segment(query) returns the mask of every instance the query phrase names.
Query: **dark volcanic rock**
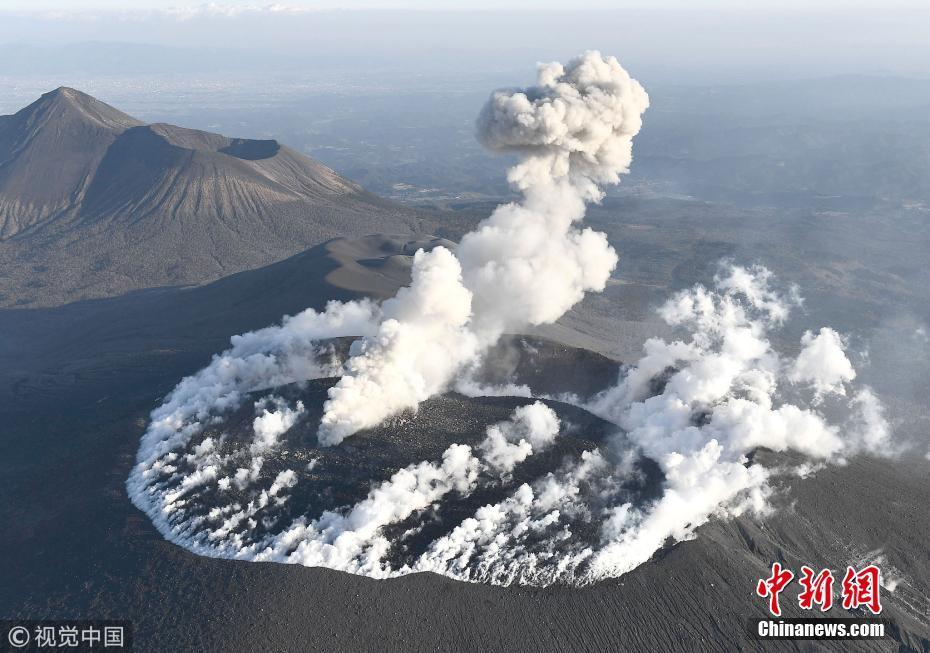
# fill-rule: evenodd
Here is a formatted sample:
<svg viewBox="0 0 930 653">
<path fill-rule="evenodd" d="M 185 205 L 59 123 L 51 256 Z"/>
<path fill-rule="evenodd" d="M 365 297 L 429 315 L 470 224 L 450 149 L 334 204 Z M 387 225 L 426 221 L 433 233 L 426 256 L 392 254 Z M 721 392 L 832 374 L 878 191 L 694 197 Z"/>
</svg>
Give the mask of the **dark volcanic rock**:
<svg viewBox="0 0 930 653">
<path fill-rule="evenodd" d="M 299 401 L 308 409 L 296 425 L 282 435 L 278 447 L 262 454 L 264 464 L 254 483 L 267 487 L 282 470 L 294 470 L 297 480 L 286 503 L 274 509 L 273 522 L 264 525 L 260 522 L 252 534 L 259 537 L 299 518 L 317 519 L 326 511 L 344 512 L 364 499 L 370 491 L 403 468 L 426 461 L 438 462 L 449 445 L 469 445 L 476 454 L 489 426 L 507 421 L 515 409 L 536 400 L 512 397 L 466 397 L 452 392 L 426 400 L 416 411 L 405 411 L 376 427 L 362 431 L 334 446 L 319 446 L 316 434 L 328 390 L 337 379 L 321 379 L 255 393 L 235 412 L 222 415 L 222 421 L 203 431 L 190 446 L 195 446 L 207 438 L 221 442 L 220 449 L 225 455 L 247 450 L 253 438 L 252 421 L 256 415 L 252 405 L 263 396 L 276 396 L 292 406 Z M 617 427 L 577 407 L 545 399 L 561 421 L 560 435 L 550 447 L 533 454 L 502 479 L 488 469 L 480 475 L 477 489 L 467 496 L 454 495 L 387 528 L 386 533 L 395 546 L 392 562 L 396 568 L 424 551 L 430 542 L 453 529 L 482 506 L 501 502 L 523 484 L 535 481 L 570 464 L 577 463 L 584 451 L 592 451 L 618 432 Z M 624 489 L 631 501 L 642 503 L 659 497 L 662 474 L 654 463 L 647 459 L 638 461 Z M 253 495 L 233 489 L 221 491 L 205 486 L 188 495 L 186 509 L 190 515 L 206 515 L 211 509 L 232 503 L 248 504 Z M 582 523 L 586 537 L 598 537 L 598 529 Z M 617 454 L 621 449 L 615 440 L 610 448 Z"/>
<path fill-rule="evenodd" d="M 715 521 L 699 529 L 696 540 L 676 545 L 624 577 L 583 588 L 504 588 L 459 582 L 427 573 L 382 582 L 325 569 L 202 558 L 164 541 L 147 517 L 130 504 L 124 486 L 149 411 L 180 377 L 201 367 L 209 355 L 185 314 L 183 300 L 203 301 L 208 290 L 218 308 L 220 289 L 207 287 L 176 295 L 160 312 L 174 316 L 147 332 L 138 305 L 111 308 L 109 332 L 75 329 L 71 345 L 58 347 L 56 365 L 44 371 L 55 382 L 17 394 L 17 400 L 0 402 L 4 432 L 0 470 L 0 518 L 7 527 L 0 549 L 0 616 L 15 618 L 107 618 L 132 620 L 137 651 L 192 650 L 481 650 L 520 651 L 611 650 L 768 651 L 773 647 L 752 638 L 745 625 L 748 617 L 765 615 L 753 587 L 774 560 L 820 567 L 849 558 L 848 546 L 864 553 L 880 548 L 904 579 L 893 593 L 883 594 L 892 635 L 880 642 L 820 642 L 817 651 L 930 651 L 926 590 L 930 581 L 926 552 L 928 478 L 924 461 L 888 461 L 857 457 L 846 467 L 830 468 L 787 489 L 774 514 L 763 520 Z M 437 431 L 464 438 L 467 424 L 460 423 L 460 405 L 487 419 L 504 418 L 517 399 L 484 399 L 476 405 L 453 395 L 433 402 Z M 251 311 L 258 311 L 260 279 L 233 280 Z M 213 316 L 234 332 L 234 305 Z M 780 642 L 777 648 L 792 651 L 813 650 L 804 642 Z M 430 424 L 422 420 L 409 431 L 425 438 Z M 803 616 L 795 604 L 784 602 L 788 616 Z"/>
<path fill-rule="evenodd" d="M 495 385 L 504 385 L 510 383 L 525 384 L 532 390 L 534 396 L 542 395 L 557 396 L 563 393 L 571 393 L 584 400 L 615 383 L 622 368 L 618 362 L 591 351 L 558 343 L 544 338 L 520 335 L 505 335 L 491 350 L 476 377 L 482 382 Z"/>
</svg>

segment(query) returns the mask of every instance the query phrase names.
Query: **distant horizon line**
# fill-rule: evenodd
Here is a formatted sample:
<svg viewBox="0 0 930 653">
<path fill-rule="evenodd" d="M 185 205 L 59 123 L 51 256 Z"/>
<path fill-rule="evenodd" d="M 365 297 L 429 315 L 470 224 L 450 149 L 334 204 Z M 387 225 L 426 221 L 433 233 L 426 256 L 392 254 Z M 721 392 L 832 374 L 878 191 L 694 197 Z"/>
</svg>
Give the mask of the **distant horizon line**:
<svg viewBox="0 0 930 653">
<path fill-rule="evenodd" d="M 476 8 L 460 7 L 411 7 L 407 6 L 353 7 L 314 7 L 273 4 L 260 6 L 220 5 L 213 3 L 162 8 L 127 8 L 45 9 L 30 7 L 16 8 L 0 7 L 0 15 L 43 20 L 57 20 L 80 17 L 91 19 L 163 18 L 182 22 L 201 19 L 235 19 L 243 16 L 292 17 L 296 15 L 413 13 L 420 14 L 552 14 L 606 13 L 611 14 L 629 13 L 690 15 L 727 14 L 763 15 L 768 14 L 791 14 L 820 15 L 879 12 L 886 14 L 890 12 L 925 14 L 930 13 L 930 6 L 876 2 L 843 7 L 822 7 L 801 4 L 761 6 L 757 5 L 719 5 L 711 7 L 682 6 L 675 4 L 648 4 L 620 7 L 578 7 L 570 8 L 546 5 L 530 7 L 503 5 Z"/>
</svg>

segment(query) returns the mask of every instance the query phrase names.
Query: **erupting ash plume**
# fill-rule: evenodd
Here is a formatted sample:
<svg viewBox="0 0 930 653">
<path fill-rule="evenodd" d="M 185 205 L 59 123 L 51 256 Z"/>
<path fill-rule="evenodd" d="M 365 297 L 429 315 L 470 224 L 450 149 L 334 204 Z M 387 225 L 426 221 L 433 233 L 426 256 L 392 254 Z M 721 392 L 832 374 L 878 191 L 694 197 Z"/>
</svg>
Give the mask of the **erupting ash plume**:
<svg viewBox="0 0 930 653">
<path fill-rule="evenodd" d="M 649 99 L 642 87 L 625 72 L 616 59 L 591 52 L 564 66 L 556 63 L 540 66 L 536 88 L 495 92 L 478 118 L 479 140 L 494 150 L 519 152 L 522 160 L 509 171 L 509 181 L 525 195 L 521 202 L 501 206 L 472 232 L 464 236 L 454 256 L 442 247 L 415 257 L 412 285 L 385 306 L 385 318 L 376 335 L 362 341 L 340 382 L 332 389 L 320 430 L 321 442 L 334 444 L 362 428 L 375 426 L 385 418 L 448 388 L 455 375 L 465 367 L 476 364 L 481 353 L 505 332 L 556 321 L 589 291 L 602 291 L 618 260 L 605 235 L 576 225 L 584 216 L 585 202 L 600 200 L 599 184 L 616 184 L 632 160 L 632 139 L 640 130 Z"/>
<path fill-rule="evenodd" d="M 803 335 L 800 354 L 788 361 L 772 349 L 768 334 L 782 326 L 798 295 L 779 293 L 765 267 L 724 266 L 711 288 L 700 286 L 676 294 L 659 310 L 663 319 L 682 333 L 678 340 L 648 339 L 642 359 L 624 370 L 616 384 L 577 406 L 603 418 L 613 434 L 553 463 L 552 450 L 566 442 L 568 428 L 551 405 L 539 401 L 516 408 L 508 419 L 487 427 L 482 440 L 449 445 L 438 460 L 421 460 L 366 483 L 354 504 L 318 507 L 319 492 L 307 499 L 312 474 L 327 473 L 319 458 L 283 469 L 277 455 L 292 428 L 308 421 L 309 405 L 289 399 L 280 386 L 330 376 L 340 378 L 329 390 L 317 434 L 322 451 L 349 451 L 347 438 L 452 387 L 483 393 L 531 395 L 528 386 L 486 388 L 469 376 L 501 334 L 557 320 L 589 291 L 602 291 L 618 260 L 604 235 L 580 226 L 587 202 L 600 200 L 602 184 L 615 184 L 631 163 L 632 142 L 649 102 L 645 92 L 612 58 L 591 52 L 567 64 L 542 65 L 535 88 L 494 92 L 478 119 L 479 139 L 488 147 L 521 155 L 508 177 L 523 199 L 499 207 L 452 251 L 442 247 L 414 255 L 411 284 L 380 305 L 370 302 L 330 303 L 322 313 L 308 310 L 276 326 L 233 338 L 232 347 L 178 386 L 153 413 L 127 486 L 133 500 L 168 539 L 202 555 L 316 565 L 379 577 L 429 570 L 465 580 L 505 584 L 587 583 L 628 572 L 669 542 L 689 539 L 709 518 L 770 511 L 771 477 L 783 472 L 750 461 L 753 450 L 792 451 L 809 459 L 803 473 L 862 451 L 890 454 L 892 437 L 879 400 L 868 388 L 852 388 L 856 376 L 840 334 L 827 327 Z M 249 400 L 252 439 L 243 444 L 224 430 L 227 417 Z M 357 336 L 344 362 L 327 339 Z M 828 407 L 848 416 L 845 423 L 832 423 L 823 415 Z M 459 507 L 442 516 L 445 504 L 470 506 L 464 519 Z"/>
<path fill-rule="evenodd" d="M 474 335 L 468 328 L 472 295 L 462 284 L 460 263 L 445 247 L 438 247 L 430 252 L 418 251 L 414 258 L 411 285 L 400 290 L 396 296 L 384 303 L 381 320 L 374 335 L 362 339 L 356 344 L 339 383 L 330 390 L 319 432 L 321 444 L 337 444 L 360 429 L 377 425 L 385 418 L 407 408 L 414 408 L 422 401 L 444 390 L 449 381 L 460 368 L 478 355 L 479 346 Z"/>
</svg>

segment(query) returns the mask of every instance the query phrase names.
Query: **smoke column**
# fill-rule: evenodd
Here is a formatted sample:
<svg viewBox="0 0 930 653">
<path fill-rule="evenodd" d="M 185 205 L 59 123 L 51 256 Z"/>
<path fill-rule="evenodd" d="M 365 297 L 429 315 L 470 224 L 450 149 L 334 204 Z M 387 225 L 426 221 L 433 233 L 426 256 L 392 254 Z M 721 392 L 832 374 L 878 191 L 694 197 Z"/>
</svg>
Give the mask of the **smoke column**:
<svg viewBox="0 0 930 653">
<path fill-rule="evenodd" d="M 670 541 L 687 540 L 710 518 L 771 511 L 772 477 L 792 471 L 768 469 L 748 457 L 758 447 L 805 456 L 804 473 L 864 451 L 885 456 L 895 451 L 881 401 L 867 388 L 852 386 L 857 374 L 846 355 L 844 337 L 827 326 L 803 335 L 799 356 L 787 360 L 773 350 L 767 335 L 783 325 L 797 294 L 778 292 L 766 268 L 723 266 L 712 287 L 697 286 L 674 295 L 659 312 L 681 335 L 675 340 L 648 339 L 641 359 L 625 370 L 616 383 L 580 407 L 604 419 L 613 435 L 526 482 L 514 482 L 521 472 L 566 440 L 559 414 L 544 402 L 526 403 L 472 444 L 450 444 L 438 460 L 417 461 L 363 487 L 367 494 L 352 504 L 314 511 L 312 504 L 287 511 L 318 460 L 285 469 L 274 457 L 309 411 L 302 401 L 288 401 L 280 387 L 326 376 L 341 377 L 330 389 L 318 433 L 319 445 L 339 448 L 343 440 L 458 384 L 482 393 L 532 395 L 527 385 L 485 389 L 467 375 L 503 333 L 557 320 L 589 291 L 602 291 L 618 261 L 605 236 L 580 225 L 587 202 L 600 200 L 604 184 L 615 184 L 631 163 L 632 142 L 649 98 L 613 58 L 590 52 L 568 63 L 541 65 L 536 87 L 494 92 L 478 118 L 478 138 L 491 149 L 521 155 L 507 177 L 523 198 L 502 206 L 464 237 L 454 252 L 442 247 L 415 253 L 411 283 L 386 302 L 331 302 L 323 312 L 307 310 L 275 326 L 239 336 L 204 369 L 182 380 L 152 415 L 127 484 L 130 497 L 167 539 L 203 555 L 325 566 L 380 578 L 428 570 L 459 579 L 503 584 L 588 583 L 629 572 Z M 461 500 L 488 488 L 508 491 L 425 544 L 425 549 L 401 563 L 391 557 L 393 546 L 418 530 L 403 525 L 425 519 L 444 502 Z M 223 431 L 226 415 L 252 401 L 251 440 L 241 445 Z M 344 362 L 325 340 L 344 336 L 358 337 Z M 643 491 L 648 467 L 657 470 L 657 492 Z M 826 419 L 826 407 L 847 416 L 844 423 Z M 271 392 L 255 400 L 249 393 Z"/>
<path fill-rule="evenodd" d="M 615 58 L 590 52 L 563 66 L 557 62 L 540 66 L 535 88 L 495 91 L 478 118 L 478 139 L 494 151 L 520 153 L 521 161 L 507 173 L 510 183 L 524 195 L 521 202 L 500 206 L 472 232 L 464 236 L 453 257 L 444 247 L 416 255 L 412 286 L 384 305 L 385 318 L 375 335 L 363 340 L 339 383 L 331 391 L 320 429 L 320 442 L 334 444 L 362 428 L 374 426 L 390 416 L 448 388 L 457 373 L 477 362 L 482 352 L 507 331 L 556 321 L 589 291 L 602 291 L 618 260 L 603 233 L 577 227 L 585 213 L 585 203 L 601 199 L 600 184 L 616 184 L 632 162 L 632 139 L 640 130 L 649 99 L 640 84 L 631 78 Z"/>
</svg>

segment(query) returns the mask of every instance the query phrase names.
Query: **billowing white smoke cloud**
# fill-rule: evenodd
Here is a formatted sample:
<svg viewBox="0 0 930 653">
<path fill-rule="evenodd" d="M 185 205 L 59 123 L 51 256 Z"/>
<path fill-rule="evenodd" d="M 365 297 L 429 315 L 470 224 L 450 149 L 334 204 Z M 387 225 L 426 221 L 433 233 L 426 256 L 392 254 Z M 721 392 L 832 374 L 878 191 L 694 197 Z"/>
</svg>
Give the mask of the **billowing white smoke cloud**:
<svg viewBox="0 0 930 653">
<path fill-rule="evenodd" d="M 589 291 L 602 291 L 618 259 L 602 233 L 573 226 L 584 216 L 584 203 L 601 199 L 600 184 L 616 184 L 632 162 L 632 140 L 642 127 L 642 113 L 649 107 L 648 97 L 640 84 L 631 78 L 615 59 L 591 52 L 565 66 L 555 63 L 540 66 L 537 88 L 495 92 L 479 116 L 479 139 L 493 150 L 519 152 L 523 159 L 507 173 L 510 181 L 525 194 L 522 203 L 501 206 L 477 229 L 463 238 L 457 253 L 463 265 L 465 283 L 474 293 L 475 330 L 485 338 L 495 339 L 502 331 L 555 321 Z"/>
<path fill-rule="evenodd" d="M 425 461 L 406 467 L 373 488 L 358 504 L 324 512 L 319 518 L 281 521 L 278 512 L 299 480 L 293 469 L 262 480 L 265 454 L 273 450 L 283 432 L 296 423 L 303 409 L 276 396 L 257 401 L 253 442 L 238 453 L 221 455 L 215 438 L 204 438 L 186 454 L 171 450 L 142 472 L 144 494 L 134 496 L 168 537 L 201 554 L 324 566 L 379 577 L 429 570 L 462 579 L 505 584 L 587 583 L 625 573 L 646 561 L 669 541 L 688 540 L 708 519 L 769 510 L 770 476 L 787 471 L 749 462 L 748 454 L 759 448 L 801 453 L 811 461 L 786 472 L 802 476 L 860 451 L 891 453 L 890 434 L 879 399 L 866 387 L 846 395 L 854 373 L 843 349 L 843 339 L 829 328 L 803 337 L 801 351 L 795 359 L 785 359 L 772 350 L 767 333 L 783 324 L 795 299 L 784 299 L 770 287 L 770 274 L 763 268 L 729 268 L 717 277 L 714 290 L 699 286 L 677 294 L 659 310 L 665 320 L 687 333 L 687 338 L 669 342 L 656 338 L 646 341 L 642 359 L 584 407 L 623 428 L 599 449 L 585 452 L 556 471 L 519 486 L 503 500 L 482 507 L 411 560 L 397 566 L 390 557 L 394 542 L 384 529 L 483 487 L 510 480 L 511 472 L 531 456 L 553 445 L 562 425 L 551 407 L 539 402 L 517 408 L 508 420 L 490 426 L 477 448 L 452 444 L 437 462 Z M 624 486 L 640 474 L 636 465 L 642 455 L 654 460 L 663 474 L 660 498 L 647 501 Z M 248 492 L 248 496 L 203 514 L 189 511 L 187 497 L 214 483 L 220 491 Z M 817 409 L 826 401 L 845 403 L 848 422 L 832 424 Z"/>
<path fill-rule="evenodd" d="M 824 326 L 816 336 L 809 331 L 804 334 L 802 341 L 803 349 L 787 374 L 792 383 L 809 383 L 816 391 L 818 398 L 830 393 L 845 394 L 845 384 L 855 379 L 855 372 L 844 351 L 844 344 L 840 336 L 832 329 Z"/>
<path fill-rule="evenodd" d="M 519 152 L 526 155 L 522 162 L 509 171 L 508 177 L 517 187 L 528 192 L 557 183 L 568 182 L 581 187 L 586 199 L 596 199 L 601 194 L 596 184 L 617 184 L 620 174 L 626 173 L 632 160 L 632 139 L 642 128 L 642 115 L 649 105 L 648 97 L 641 85 L 628 74 L 614 57 L 603 57 L 597 52 L 589 52 L 564 66 L 558 62 L 540 65 L 538 72 L 538 86 L 525 89 L 496 91 L 479 116 L 479 140 L 494 150 Z"/>
<path fill-rule="evenodd" d="M 589 291 L 602 291 L 618 260 L 604 234 L 575 226 L 584 216 L 586 202 L 600 199 L 598 184 L 617 183 L 632 161 L 632 138 L 639 132 L 649 99 L 639 83 L 629 77 L 615 58 L 590 52 L 566 65 L 541 65 L 536 88 L 495 92 L 478 119 L 479 140 L 495 150 L 520 152 L 522 161 L 509 171 L 509 179 L 524 195 L 522 202 L 500 206 L 472 232 L 464 236 L 454 256 L 442 249 L 418 257 L 414 264 L 414 284 L 384 306 L 385 318 L 376 337 L 366 338 L 338 384 L 330 392 L 320 432 L 321 442 L 334 444 L 362 428 L 374 426 L 387 417 L 446 389 L 464 367 L 475 364 L 483 350 L 495 343 L 504 331 L 556 321 Z M 438 268 L 431 283 L 417 284 L 419 267 Z"/>
<path fill-rule="evenodd" d="M 238 405 L 246 393 L 319 376 L 342 375 L 325 405 L 319 433 L 320 443 L 332 444 L 447 389 L 460 371 L 476 364 L 482 352 L 507 329 L 555 321 L 589 290 L 602 290 L 618 259 L 603 234 L 574 226 L 584 215 L 584 203 L 601 197 L 596 184 L 617 183 L 631 162 L 632 139 L 639 130 L 648 99 L 641 86 L 613 58 L 590 52 L 564 66 L 553 64 L 540 67 L 538 86 L 523 90 L 495 92 L 479 119 L 479 138 L 494 149 L 520 151 L 523 159 L 510 172 L 511 181 L 525 194 L 523 202 L 501 206 L 459 245 L 456 256 L 443 247 L 415 254 L 411 285 L 380 307 L 370 302 L 331 303 L 323 314 L 308 310 L 280 325 L 233 338 L 233 348 L 215 358 L 209 367 L 182 381 L 162 407 L 155 410 L 139 451 L 139 463 L 130 482 L 140 493 L 146 485 L 146 470 L 167 453 L 183 445 L 202 430 L 204 422 Z M 333 359 L 321 365 L 314 341 L 349 335 L 362 336 L 342 370 Z"/>
<path fill-rule="evenodd" d="M 847 430 L 847 437 L 851 443 L 848 448 L 853 452 L 864 451 L 885 455 L 898 455 L 903 449 L 900 443 L 892 443 L 892 430 L 885 417 L 885 410 L 883 404 L 870 388 L 862 387 L 852 398 L 850 405 L 854 410 L 853 416 Z"/>
<path fill-rule="evenodd" d="M 336 444 L 360 429 L 377 425 L 385 418 L 407 408 L 415 407 L 424 400 L 444 390 L 457 371 L 467 363 L 475 361 L 479 351 L 475 335 L 466 327 L 471 314 L 471 293 L 462 284 L 460 264 L 454 255 L 442 246 L 428 252 L 418 251 L 414 258 L 412 283 L 383 305 L 381 322 L 375 335 L 360 340 L 356 352 L 347 363 L 344 375 L 330 391 L 324 410 L 319 436 L 321 444 Z"/>
<path fill-rule="evenodd" d="M 271 397 L 256 403 L 256 410 L 261 406 L 262 413 L 256 417 L 253 423 L 255 438 L 251 448 L 253 453 L 259 454 L 267 452 L 275 448 L 278 442 L 278 438 L 294 426 L 298 419 L 305 411 L 303 403 L 298 401 L 295 408 L 291 409 L 284 400 L 278 397 Z M 275 407 L 274 411 L 269 410 L 269 404 Z"/>
<path fill-rule="evenodd" d="M 885 456 L 894 452 L 881 404 L 868 387 L 859 390 L 848 405 L 849 422 L 839 427 L 814 410 L 826 391 L 845 396 L 845 385 L 855 377 L 837 333 L 825 328 L 819 337 L 804 335 L 802 353 L 793 361 L 782 360 L 771 348 L 765 334 L 785 321 L 797 291 L 786 301 L 771 289 L 769 271 L 758 268 L 731 268 L 717 278 L 715 291 L 700 286 L 678 294 L 659 311 L 668 322 L 689 330 L 690 339 L 668 342 L 655 338 L 644 344 L 645 356 L 623 375 L 618 385 L 603 392 L 586 407 L 622 426 L 640 451 L 660 464 L 665 480 L 661 498 L 644 505 L 624 500 L 609 479 L 624 479 L 630 475 L 629 458 L 610 461 L 597 452 L 586 453 L 576 465 L 519 489 L 503 503 L 484 507 L 445 537 L 435 541 L 415 566 L 470 580 L 547 584 L 557 581 L 584 583 L 625 573 L 648 560 L 665 542 L 686 540 L 713 516 L 736 516 L 748 510 L 761 514 L 768 510 L 769 478 L 775 471 L 748 462 L 748 454 L 759 447 L 802 453 L 819 462 L 803 465 L 804 475 L 861 450 Z M 569 515 L 585 511 L 601 530 L 597 546 L 578 545 L 571 538 Z M 806 383 L 811 387 L 810 407 L 779 401 L 779 384 Z M 579 480 L 603 484 L 584 496 Z M 617 501 L 596 501 L 612 494 Z"/>
<path fill-rule="evenodd" d="M 890 453 L 889 431 L 873 393 L 866 388 L 859 392 L 849 408 L 853 420 L 842 430 L 813 409 L 779 400 L 779 382 L 807 383 L 813 390 L 811 406 L 819 404 L 825 392 L 845 396 L 845 384 L 856 377 L 837 333 L 825 327 L 818 336 L 804 334 L 801 351 L 795 361 L 783 361 L 771 348 L 766 333 L 784 321 L 792 303 L 781 299 L 770 287 L 768 270 L 733 268 L 716 278 L 716 293 L 699 286 L 678 294 L 660 310 L 667 322 L 690 329 L 689 341 L 648 340 L 645 358 L 618 385 L 596 398 L 589 408 L 616 421 L 645 454 L 659 463 L 666 477 L 664 496 L 647 510 L 624 504 L 616 507 L 606 521 L 602 536 L 607 545 L 592 558 L 592 575 L 620 575 L 646 561 L 667 540 L 685 540 L 713 515 L 737 515 L 749 509 L 761 513 L 766 507 L 768 469 L 747 462 L 747 455 L 759 446 L 775 451 L 793 450 L 816 459 L 835 460 L 864 449 L 879 454 Z M 660 391 L 651 385 L 663 371 L 667 376 Z"/>
<path fill-rule="evenodd" d="M 184 510 L 187 494 L 215 481 L 221 489 L 245 489 L 258 478 L 264 461 L 261 456 L 297 418 L 283 408 L 256 418 L 252 458 L 242 461 L 230 477 L 222 471 L 246 454 L 221 454 L 213 448 L 198 457 L 179 459 L 179 452 L 208 425 L 221 422 L 222 414 L 239 406 L 248 393 L 314 377 L 342 374 L 330 393 L 319 430 L 320 443 L 330 445 L 447 389 L 461 371 L 477 364 L 480 356 L 507 329 L 555 321 L 589 290 L 602 290 L 618 259 L 603 234 L 575 226 L 583 216 L 585 202 L 600 199 L 598 184 L 617 183 L 631 162 L 632 137 L 638 132 L 649 98 L 613 58 L 590 52 L 564 66 L 553 64 L 540 67 L 538 87 L 494 93 L 479 120 L 479 138 L 493 149 L 519 151 L 522 161 L 509 172 L 510 181 L 525 195 L 521 202 L 502 206 L 461 242 L 456 255 L 442 247 L 415 254 L 411 285 L 380 307 L 370 302 L 331 303 L 323 313 L 308 310 L 280 325 L 233 338 L 232 348 L 215 358 L 207 368 L 183 380 L 153 414 L 128 483 L 131 496 L 166 531 L 187 528 L 165 518 Z M 344 367 L 332 356 L 323 363 L 315 342 L 341 336 L 361 336 Z M 180 484 L 159 483 L 166 474 Z"/>
<path fill-rule="evenodd" d="M 558 417 L 552 409 L 539 401 L 515 410 L 510 421 L 491 426 L 488 430 L 486 437 L 479 446 L 487 463 L 500 474 L 509 473 L 518 464 L 534 453 L 548 447 L 559 433 L 560 423 Z"/>
<path fill-rule="evenodd" d="M 399 566 L 391 557 L 395 527 L 481 488 L 505 488 L 526 459 L 556 444 L 561 424 L 554 410 L 540 402 L 517 409 L 508 421 L 491 426 L 476 448 L 453 443 L 439 460 L 412 464 L 372 487 L 359 503 L 293 519 L 283 511 L 304 475 L 317 472 L 319 459 L 300 463 L 300 472 L 270 462 L 284 435 L 301 421 L 305 406 L 271 395 L 256 402 L 252 441 L 241 448 L 205 429 L 222 430 L 224 414 L 240 407 L 250 393 L 323 376 L 342 377 L 330 390 L 318 434 L 321 445 L 337 446 L 347 437 L 453 387 L 476 393 L 529 395 L 528 387 L 484 388 L 467 375 L 503 333 L 557 320 L 589 291 L 602 291 L 618 260 L 603 234 L 578 227 L 588 201 L 600 199 L 599 184 L 616 183 L 631 163 L 631 145 L 649 101 L 644 90 L 612 59 L 591 52 L 566 65 L 541 66 L 536 88 L 495 92 L 479 118 L 479 137 L 489 147 L 522 155 L 508 178 L 523 195 L 521 202 L 501 206 L 452 252 L 442 247 L 414 256 L 411 284 L 381 306 L 370 302 L 330 303 L 322 313 L 308 310 L 275 326 L 238 337 L 203 370 L 183 380 L 153 413 L 127 485 L 132 498 L 167 538 L 203 555 L 320 565 L 378 577 L 428 570 L 458 578 L 499 583 L 586 583 L 632 570 L 669 541 L 685 540 L 712 517 L 767 511 L 771 470 L 749 460 L 752 450 L 794 451 L 812 459 L 800 467 L 804 474 L 858 452 L 889 453 L 891 436 L 880 401 L 867 387 L 848 392 L 855 375 L 840 335 L 827 327 L 804 335 L 799 356 L 789 361 L 772 350 L 767 334 L 783 324 L 798 296 L 793 289 L 786 298 L 774 290 L 767 269 L 732 267 L 717 276 L 713 290 L 701 286 L 676 294 L 659 313 L 688 336 L 677 341 L 647 340 L 641 360 L 583 408 L 618 426 L 616 434 L 598 448 L 566 460 L 560 469 L 515 488 L 503 500 L 484 506 Z M 636 487 L 649 482 L 643 463 L 648 457 L 662 474 L 659 498 L 646 501 Z M 320 340 L 359 335 L 345 363 Z M 831 424 L 820 410 L 832 405 L 846 408 L 848 423 Z"/>
<path fill-rule="evenodd" d="M 449 447 L 443 455 L 441 463 L 424 462 L 401 470 L 370 492 L 368 496 L 346 513 L 327 512 L 312 523 L 297 522 L 256 552 L 254 559 L 298 563 L 308 566 L 324 566 L 379 577 L 390 575 L 390 570 L 381 562 L 391 544 L 380 532 L 381 528 L 404 519 L 416 511 L 424 509 L 450 492 L 469 493 L 477 479 L 479 464 L 468 446 L 455 444 Z"/>
<path fill-rule="evenodd" d="M 137 457 L 137 464 L 130 479 L 130 490 L 144 491 L 149 468 L 175 449 L 184 447 L 211 420 L 215 420 L 218 414 L 239 406 L 248 393 L 304 380 L 337 375 L 341 366 L 330 348 L 320 346 L 318 341 L 344 336 L 370 335 L 380 311 L 378 306 L 368 301 L 343 303 L 331 302 L 323 313 L 308 309 L 293 317 L 286 317 L 280 325 L 232 337 L 230 349 L 216 356 L 206 368 L 181 381 L 162 405 L 152 412 L 150 424 L 142 439 Z"/>
<path fill-rule="evenodd" d="M 373 488 L 366 498 L 346 512 L 327 512 L 309 524 L 301 520 L 272 539 L 239 551 L 254 552 L 254 559 L 298 563 L 309 566 L 325 566 L 380 577 L 397 574 L 383 561 L 392 544 L 381 532 L 380 528 L 400 521 L 433 504 L 449 493 L 468 494 L 475 488 L 479 474 L 486 464 L 499 471 L 500 458 L 475 457 L 469 446 L 454 444 L 445 451 L 439 464 L 425 461 L 398 471 L 387 481 Z M 559 421 L 553 410 L 539 402 L 515 410 L 509 421 L 488 427 L 488 439 L 503 433 L 505 438 L 521 438 L 520 442 L 528 444 L 528 449 L 520 460 L 509 461 L 509 469 L 538 450 L 548 446 L 558 434 Z"/>
<path fill-rule="evenodd" d="M 202 485 L 202 470 L 179 478 L 171 470 L 157 469 L 159 482 L 180 486 L 166 505 L 171 506 L 154 520 L 167 537 L 193 550 L 206 555 L 297 563 L 309 566 L 323 566 L 379 577 L 397 575 L 384 560 L 392 544 L 381 530 L 431 506 L 451 492 L 466 496 L 475 488 L 480 472 L 497 473 L 501 471 L 500 451 L 493 445 L 488 449 L 497 457 L 475 456 L 468 445 L 453 444 L 447 448 L 439 462 L 424 461 L 400 470 L 389 479 L 373 487 L 367 497 L 347 510 L 327 511 L 311 522 L 301 517 L 272 536 L 254 537 L 263 510 L 282 506 L 290 498 L 283 492 L 297 484 L 297 472 L 287 469 L 277 473 L 269 487 L 256 491 L 247 503 L 233 502 L 226 506 L 213 508 L 206 516 L 185 515 L 185 504 L 178 499 L 194 485 Z M 516 409 L 509 420 L 488 427 L 488 441 L 501 434 L 509 440 L 517 437 L 528 447 L 519 460 L 508 461 L 508 470 L 537 451 L 549 446 L 558 434 L 559 422 L 554 410 L 539 402 Z M 216 483 L 221 490 L 228 490 L 233 483 L 241 491 L 256 481 L 262 468 L 263 457 L 255 456 L 249 468 L 240 468 L 231 482 L 227 476 Z M 213 440 L 208 438 L 194 452 L 215 481 L 217 464 L 230 462 L 206 457 L 215 452 Z M 262 436 L 256 432 L 251 451 Z M 266 518 L 264 523 L 273 524 L 275 520 Z"/>
</svg>

